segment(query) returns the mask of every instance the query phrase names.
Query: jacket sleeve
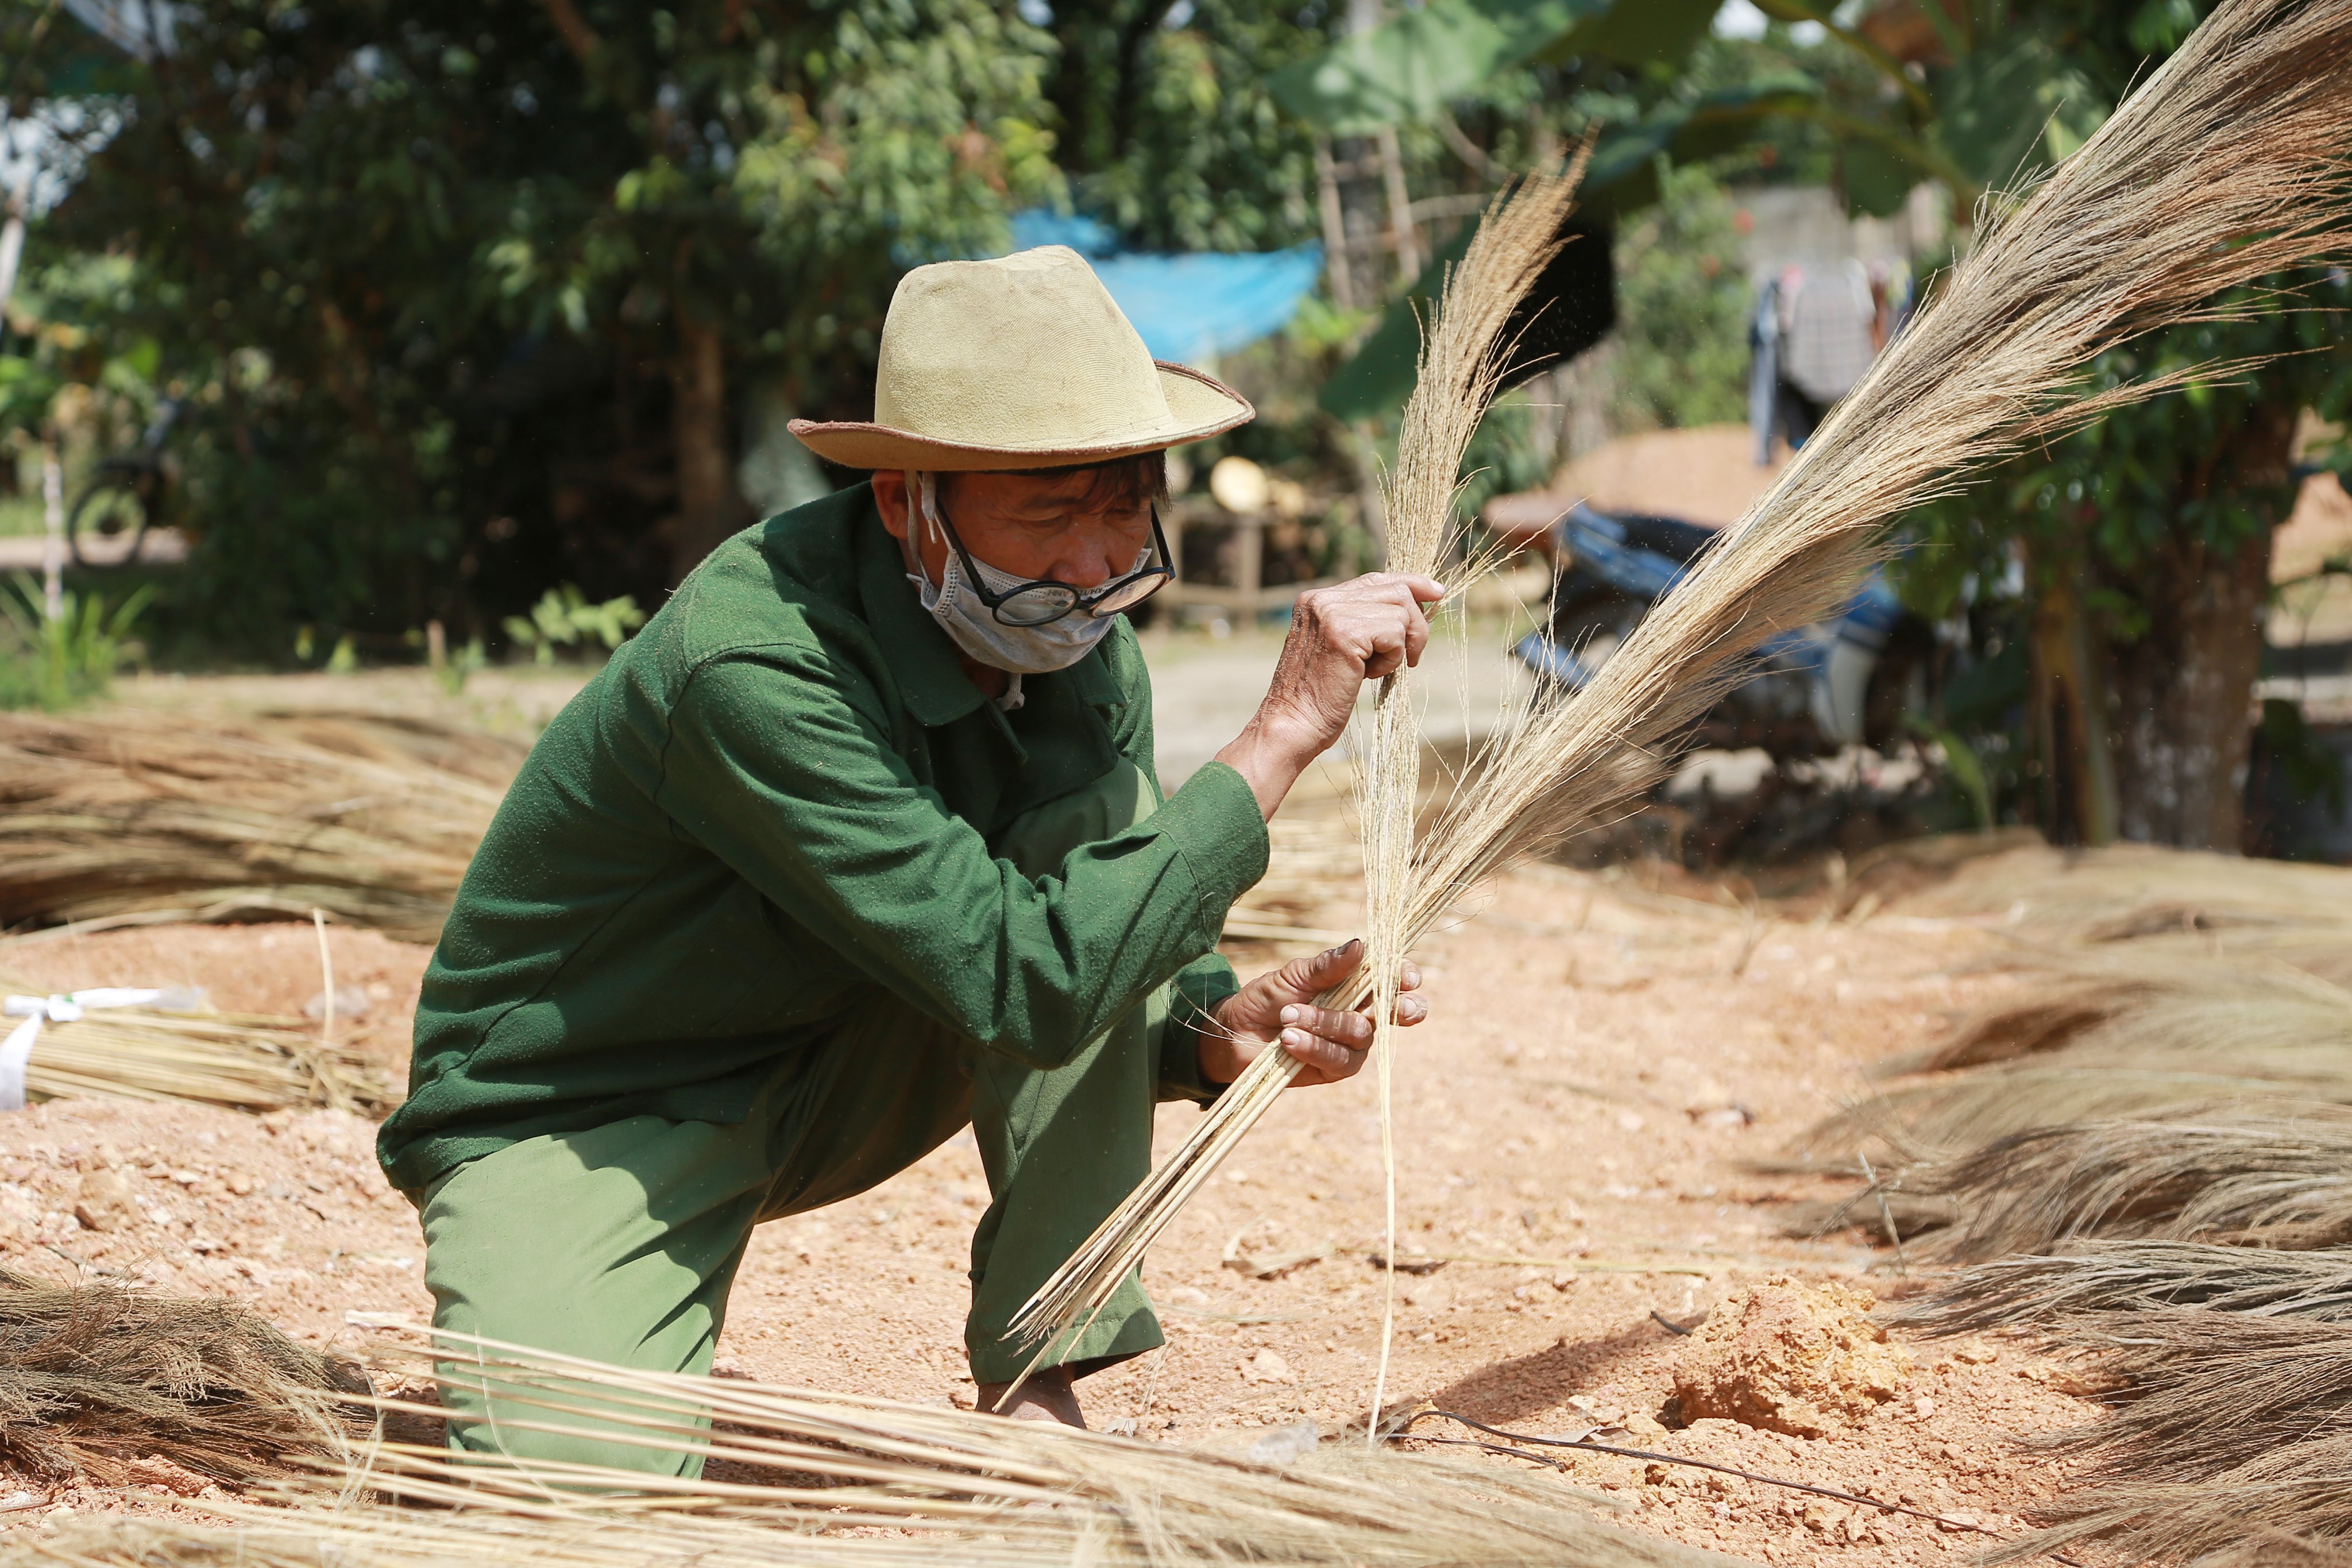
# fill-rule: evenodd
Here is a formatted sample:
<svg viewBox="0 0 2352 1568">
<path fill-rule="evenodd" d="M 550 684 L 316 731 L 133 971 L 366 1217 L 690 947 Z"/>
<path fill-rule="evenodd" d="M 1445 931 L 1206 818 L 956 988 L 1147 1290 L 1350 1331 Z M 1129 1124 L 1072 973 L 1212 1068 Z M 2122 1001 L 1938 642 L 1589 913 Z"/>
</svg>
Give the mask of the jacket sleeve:
<svg viewBox="0 0 2352 1568">
<path fill-rule="evenodd" d="M 1159 1043 L 1158 1097 L 1162 1100 L 1188 1100 L 1205 1105 L 1214 1100 L 1224 1086 L 1205 1081 L 1199 1071 L 1199 1030 L 1214 1016 L 1215 1009 L 1240 988 L 1231 963 L 1213 950 L 1185 965 L 1170 983 L 1166 1023 Z M 1127 698 L 1112 737 L 1121 752 L 1149 780 L 1156 796 L 1165 799 L 1156 770 L 1156 746 L 1149 672 L 1130 637 L 1122 635 L 1115 645 L 1114 672 Z M 1252 796 L 1249 815 L 1259 821 L 1258 834 L 1265 833 Z M 1226 910 L 1219 911 L 1220 928 Z"/>
<path fill-rule="evenodd" d="M 866 677 L 819 651 L 786 646 L 726 655 L 696 668 L 674 707 L 660 767 L 657 799 L 673 821 L 867 976 L 958 1032 L 1036 1068 L 1057 1067 L 1122 1014 L 1213 946 L 1231 901 L 1265 873 L 1268 842 L 1251 792 L 1236 772 L 1217 763 L 1205 768 L 1139 826 L 1072 852 L 1055 875 L 1032 879 L 992 855 L 977 828 L 950 811 L 889 744 L 882 701 Z"/>
</svg>

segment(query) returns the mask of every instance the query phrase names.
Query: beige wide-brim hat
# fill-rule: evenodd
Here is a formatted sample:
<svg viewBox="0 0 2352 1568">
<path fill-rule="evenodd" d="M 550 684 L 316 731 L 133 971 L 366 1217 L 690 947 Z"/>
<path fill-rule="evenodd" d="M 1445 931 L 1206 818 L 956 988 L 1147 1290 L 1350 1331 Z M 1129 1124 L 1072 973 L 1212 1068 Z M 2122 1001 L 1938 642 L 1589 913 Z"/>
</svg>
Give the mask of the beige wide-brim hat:
<svg viewBox="0 0 2352 1568">
<path fill-rule="evenodd" d="M 1087 262 L 1069 247 L 1056 245 L 992 260 L 944 262 L 918 268 L 900 279 L 887 317 L 880 345 L 873 422 L 791 421 L 791 432 L 820 457 L 855 468 L 959 471 L 1063 467 L 1134 456 L 1217 435 L 1255 416 L 1252 404 L 1214 379 L 1181 365 L 1156 362 Z"/>
</svg>

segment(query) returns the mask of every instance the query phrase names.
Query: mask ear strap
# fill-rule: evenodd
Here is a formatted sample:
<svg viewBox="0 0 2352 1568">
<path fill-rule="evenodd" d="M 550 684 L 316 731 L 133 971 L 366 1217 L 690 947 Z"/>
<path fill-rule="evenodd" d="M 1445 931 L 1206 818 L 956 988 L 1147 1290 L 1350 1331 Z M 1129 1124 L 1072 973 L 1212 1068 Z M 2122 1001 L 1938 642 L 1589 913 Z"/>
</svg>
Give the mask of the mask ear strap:
<svg viewBox="0 0 2352 1568">
<path fill-rule="evenodd" d="M 934 538 L 944 546 L 948 542 L 937 503 L 936 474 L 925 470 L 910 476 L 918 483 L 922 518 L 929 524 Z"/>
</svg>

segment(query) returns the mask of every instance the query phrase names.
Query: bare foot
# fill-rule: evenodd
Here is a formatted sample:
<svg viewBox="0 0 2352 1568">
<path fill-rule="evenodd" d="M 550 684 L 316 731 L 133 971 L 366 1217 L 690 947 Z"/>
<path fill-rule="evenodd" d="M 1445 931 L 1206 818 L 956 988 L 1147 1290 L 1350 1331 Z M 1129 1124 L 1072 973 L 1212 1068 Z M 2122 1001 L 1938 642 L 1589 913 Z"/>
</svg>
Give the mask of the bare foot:
<svg viewBox="0 0 2352 1568">
<path fill-rule="evenodd" d="M 999 1414 L 1016 1420 L 1053 1422 L 1085 1429 L 1087 1426 L 1075 1393 L 1070 1369 L 1063 1367 L 1038 1371 L 1007 1404 L 1003 1399 L 1011 1383 L 981 1383 L 976 1385 L 976 1405 L 981 1412 Z"/>
</svg>

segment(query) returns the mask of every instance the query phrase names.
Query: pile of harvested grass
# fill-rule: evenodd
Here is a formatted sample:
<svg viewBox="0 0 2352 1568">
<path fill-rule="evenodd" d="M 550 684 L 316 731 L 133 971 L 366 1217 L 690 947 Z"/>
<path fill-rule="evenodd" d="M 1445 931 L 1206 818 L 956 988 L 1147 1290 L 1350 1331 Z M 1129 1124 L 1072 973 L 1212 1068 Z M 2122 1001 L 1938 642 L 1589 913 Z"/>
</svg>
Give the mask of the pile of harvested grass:
<svg viewBox="0 0 2352 1568">
<path fill-rule="evenodd" d="M 2090 1237 L 2198 1241 L 2295 1250 L 2352 1245 L 2352 1113 L 2338 1106 L 2252 1098 L 2181 1109 L 2152 1118 L 2058 1124 L 2011 1134 L 1959 1156 L 1918 1161 L 1887 1175 L 1842 1207 L 1851 1223 L 1874 1224 L 1879 1196 L 1901 1201 L 1906 1239 L 1934 1227 L 1921 1248 L 1931 1258 L 1973 1260 L 2059 1247 Z"/>
<path fill-rule="evenodd" d="M 0 884 L 0 924 L 100 923 L 306 914 L 311 908 L 412 941 L 434 941 L 467 862 L 524 752 L 520 744 L 424 721 L 336 714 L 207 720 L 142 708 L 94 720 L 0 714 L 0 855 L 10 869 Z"/>
<path fill-rule="evenodd" d="M 2024 1325 L 2055 1324 L 2095 1315 L 2193 1307 L 2216 1311 L 2352 1322 L 2352 1249 L 2336 1247 L 2308 1252 L 2275 1252 L 2243 1247 L 2178 1241 L 2134 1240 L 2078 1242 L 2058 1256 L 2010 1256 L 1965 1270 L 1944 1282 L 1931 1297 L 1898 1314 L 1899 1321 L 1939 1334 Z"/>
<path fill-rule="evenodd" d="M 386 1443 L 372 1452 L 365 1473 L 330 1479 L 339 1492 L 357 1479 L 383 1497 L 524 1518 L 587 1521 L 625 1512 L 596 1500 L 551 1510 L 550 1487 L 632 1489 L 673 1521 L 641 1544 L 727 1563 L 773 1551 L 781 1530 L 814 1561 L 866 1554 L 1005 1562 L 1219 1562 L 1692 1563 L 1705 1557 L 1664 1542 L 1618 1533 L 1590 1517 L 1598 1500 L 1546 1477 L 1328 1446 L 1285 1465 L 957 1411 L 744 1382 L 646 1373 L 443 1335 L 437 1369 L 415 1344 L 383 1363 L 497 1394 L 500 1430 L 570 1430 L 593 1420 L 599 1442 L 626 1441 L 660 1453 L 706 1449 L 726 1479 L 666 1479 Z"/>
<path fill-rule="evenodd" d="M 2352 937 L 2352 902 L 2347 900 L 2347 873 L 2338 868 L 2132 845 L 2085 850 L 2022 847 L 1962 863 L 1947 880 L 1903 898 L 1906 914 L 1980 921 L 2014 933 L 2042 949 L 2055 943 L 2084 944 L 2199 937 L 2200 948 L 2242 951 L 2245 944 L 2300 930 L 2343 938 Z"/>
<path fill-rule="evenodd" d="M 24 1077 L 27 1100 L 88 1097 L 202 1103 L 254 1111 L 328 1105 L 363 1114 L 379 1114 L 393 1102 L 393 1091 L 359 1055 L 320 1040 L 317 1029 L 299 1019 L 223 1013 L 183 1005 L 168 995 L 149 1005 L 89 1011 L 71 1022 L 46 1022 L 37 1033 Z M 30 995 L 35 988 L 0 970 L 0 994 Z M 0 942 L 0 963 L 5 963 L 6 944 Z"/>
<path fill-rule="evenodd" d="M 1886 1063 L 1881 1071 L 1902 1076 L 1811 1130 L 1804 1142 L 1814 1153 L 1848 1152 L 1876 1137 L 1902 1152 L 1966 1150 L 2028 1128 L 2150 1114 L 2242 1095 L 2352 1104 L 2352 992 L 2307 970 L 2268 960 L 2081 957 L 2043 965 L 2040 984 L 1962 1026 L 1951 1038 L 1923 1055 Z"/>
<path fill-rule="evenodd" d="M 1992 1561 L 2020 1560 L 2095 1536 L 2126 1561 L 2187 1562 L 2242 1547 L 2249 1536 L 2265 1531 L 2320 1551 L 2352 1537 L 2352 1327 L 2304 1316 L 2263 1316 L 2186 1307 L 2147 1307 L 2069 1320 L 2062 1334 L 2073 1343 L 2108 1347 L 2100 1369 L 2116 1382 L 2108 1418 L 2048 1441 L 2080 1464 L 2076 1489 L 2042 1510 L 2049 1528 L 1998 1552 Z"/>
<path fill-rule="evenodd" d="M 225 1474 L 215 1447 L 247 1458 L 238 1479 L 272 1479 L 275 1506 L 203 1504 L 238 1526 L 230 1531 L 121 1521 L 41 1532 L 40 1550 L 92 1564 L 222 1562 L 348 1568 L 456 1563 L 572 1563 L 604 1568 L 667 1561 L 730 1568 L 778 1563 L 1172 1564 L 1202 1562 L 1345 1563 L 1399 1568 L 1463 1563 L 1578 1564 L 1599 1568 L 1696 1568 L 1727 1560 L 1598 1523 L 1591 1512 L 1612 1506 L 1544 1475 L 1331 1445 L 1290 1463 L 1264 1462 L 941 1408 L 614 1367 L 443 1336 L 437 1370 L 421 1335 L 403 1336 L 373 1359 L 386 1378 L 496 1390 L 503 1431 L 593 1429 L 594 1438 L 668 1452 L 708 1448 L 717 1476 L 689 1480 L 480 1454 L 458 1458 L 437 1447 L 360 1437 L 356 1427 L 317 1419 L 322 1396 L 370 1415 L 438 1416 L 438 1405 L 368 1394 L 330 1363 L 307 1360 L 240 1308 L 175 1300 L 149 1310 L 200 1319 L 192 1342 L 209 1348 L 222 1325 L 265 1359 L 259 1370 L 209 1376 L 232 1410 L 273 1405 L 276 1420 L 240 1449 L 212 1434 L 185 1435 L 164 1405 L 128 1447 Z M 145 1367 L 168 1342 L 88 1292 L 53 1291 L 86 1359 Z"/>
<path fill-rule="evenodd" d="M 368 1390 L 356 1368 L 301 1347 L 241 1305 L 98 1286 L 63 1288 L 0 1269 L 0 1458 L 35 1476 L 121 1485 L 132 1461 L 156 1454 L 204 1476 L 233 1482 L 287 1478 L 313 1470 L 295 1468 L 299 1458 L 331 1461 L 369 1421 L 348 1399 Z"/>
</svg>

